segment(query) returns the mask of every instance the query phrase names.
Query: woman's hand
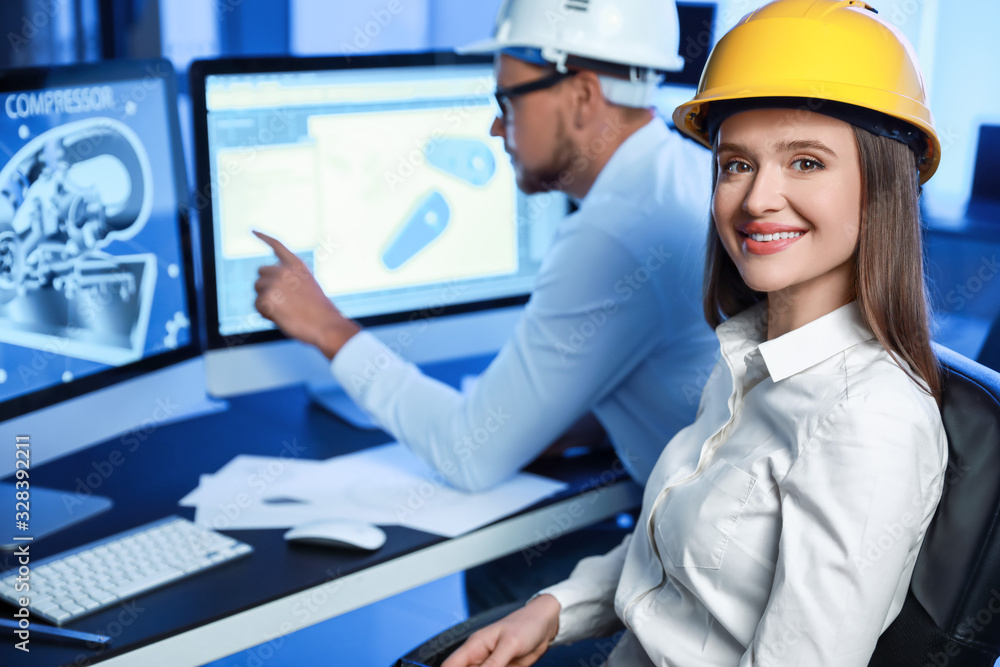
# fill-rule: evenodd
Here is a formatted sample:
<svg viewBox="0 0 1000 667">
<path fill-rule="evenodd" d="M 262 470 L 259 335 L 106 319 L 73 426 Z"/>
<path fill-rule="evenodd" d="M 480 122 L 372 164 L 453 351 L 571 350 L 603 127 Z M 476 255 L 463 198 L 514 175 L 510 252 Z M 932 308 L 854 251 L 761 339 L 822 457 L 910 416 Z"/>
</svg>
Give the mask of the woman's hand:
<svg viewBox="0 0 1000 667">
<path fill-rule="evenodd" d="M 560 608 L 558 601 L 552 595 L 541 595 L 528 602 L 525 606 L 502 619 L 476 632 L 443 663 L 442 667 L 525 667 L 532 665 L 542 656 L 557 633 Z"/>
</svg>

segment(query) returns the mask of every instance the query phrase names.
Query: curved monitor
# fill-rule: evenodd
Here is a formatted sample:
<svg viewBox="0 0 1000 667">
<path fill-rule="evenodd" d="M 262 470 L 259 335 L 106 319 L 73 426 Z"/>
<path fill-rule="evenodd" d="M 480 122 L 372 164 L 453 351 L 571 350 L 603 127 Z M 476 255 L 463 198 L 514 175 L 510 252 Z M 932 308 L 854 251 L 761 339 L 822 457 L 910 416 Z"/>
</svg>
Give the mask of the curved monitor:
<svg viewBox="0 0 1000 667">
<path fill-rule="evenodd" d="M 310 266 L 326 293 L 346 315 L 368 325 L 425 322 L 463 313 L 493 314 L 525 302 L 554 230 L 567 211 L 566 196 L 553 193 L 528 197 L 519 191 L 502 140 L 488 134 L 496 114 L 492 59 L 433 53 L 354 57 L 233 59 L 195 62 L 190 71 L 198 179 L 195 205 L 200 212 L 209 357 L 213 352 L 282 339 L 281 334 L 253 309 L 256 268 L 275 261 L 270 249 L 250 233 L 258 228 L 282 240 Z M 238 364 L 228 364 L 230 378 L 250 371 L 242 357 Z M 237 390 L 260 389 L 261 382 L 240 380 Z M 227 394 L 213 378 L 209 367 L 210 392 Z M 287 376 L 290 361 L 270 361 Z M 408 346 L 407 357 L 420 357 L 417 346 Z M 494 348 L 509 334 L 509 325 Z"/>
<path fill-rule="evenodd" d="M 187 185 L 179 139 L 174 71 L 168 61 L 111 62 L 62 67 L 0 71 L 0 248 L 0 422 L 196 356 L 200 353 L 195 324 L 194 291 L 187 211 Z"/>
</svg>

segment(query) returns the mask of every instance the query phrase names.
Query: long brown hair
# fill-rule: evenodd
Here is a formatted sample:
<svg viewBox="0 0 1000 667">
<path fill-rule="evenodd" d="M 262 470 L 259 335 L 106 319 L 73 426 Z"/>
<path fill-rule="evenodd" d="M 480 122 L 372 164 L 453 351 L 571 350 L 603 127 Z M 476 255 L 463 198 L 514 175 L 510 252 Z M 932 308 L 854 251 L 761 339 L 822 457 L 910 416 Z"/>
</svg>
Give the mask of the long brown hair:
<svg viewBox="0 0 1000 667">
<path fill-rule="evenodd" d="M 922 380 L 931 395 L 940 402 L 940 369 L 930 344 L 929 312 L 924 275 L 918 199 L 920 193 L 914 153 L 902 143 L 852 126 L 860 154 L 862 190 L 859 239 L 854 253 L 852 294 L 866 323 L 880 343 L 915 381 Z M 766 293 L 749 289 L 726 251 L 716 230 L 714 216 L 709 226 L 705 272 L 704 315 L 713 329 L 726 319 L 767 298 Z M 718 163 L 714 160 L 713 195 L 718 174 Z"/>
</svg>

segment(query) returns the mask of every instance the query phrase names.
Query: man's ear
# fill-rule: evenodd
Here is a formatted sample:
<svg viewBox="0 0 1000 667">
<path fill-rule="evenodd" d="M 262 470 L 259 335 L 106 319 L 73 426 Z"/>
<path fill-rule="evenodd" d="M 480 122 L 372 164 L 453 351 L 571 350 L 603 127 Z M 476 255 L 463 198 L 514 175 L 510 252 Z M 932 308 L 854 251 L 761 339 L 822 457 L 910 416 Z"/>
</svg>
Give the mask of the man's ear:
<svg viewBox="0 0 1000 667">
<path fill-rule="evenodd" d="M 590 123 L 600 108 L 605 102 L 601 85 L 597 74 L 591 71 L 582 71 L 570 79 L 574 96 L 575 106 L 573 118 L 575 129 L 582 129 Z"/>
</svg>

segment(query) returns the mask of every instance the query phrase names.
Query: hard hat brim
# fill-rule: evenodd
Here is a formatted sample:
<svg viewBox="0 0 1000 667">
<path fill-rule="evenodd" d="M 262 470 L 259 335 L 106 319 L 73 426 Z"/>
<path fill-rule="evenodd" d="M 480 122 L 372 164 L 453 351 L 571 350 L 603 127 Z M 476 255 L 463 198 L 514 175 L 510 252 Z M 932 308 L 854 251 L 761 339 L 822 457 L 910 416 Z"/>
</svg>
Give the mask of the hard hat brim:
<svg viewBox="0 0 1000 667">
<path fill-rule="evenodd" d="M 770 91 L 766 85 L 761 85 L 722 90 L 717 89 L 710 93 L 701 93 L 687 103 L 682 104 L 675 109 L 672 116 L 674 124 L 680 131 L 708 148 L 713 148 L 708 134 L 707 117 L 709 107 L 716 102 L 745 99 L 759 99 L 762 107 L 767 107 L 767 99 L 773 97 L 797 97 L 823 99 L 881 110 L 891 106 L 887 104 L 872 105 L 859 103 L 859 96 L 852 86 L 826 83 L 821 97 L 815 97 L 815 87 L 803 87 L 797 90 L 795 86 L 775 85 Z M 926 182 L 937 169 L 941 154 L 941 146 L 932 122 L 923 119 L 912 101 L 903 99 L 889 92 L 882 92 L 886 97 L 892 99 L 895 113 L 881 112 L 913 125 L 925 134 L 928 142 L 928 150 L 920 167 L 920 183 Z M 877 95 L 879 91 L 866 90 L 868 96 Z M 906 112 L 898 107 L 913 106 Z M 923 110 L 931 119 L 929 110 Z"/>
<path fill-rule="evenodd" d="M 482 54 L 495 54 L 508 46 L 493 38 L 488 38 L 465 45 L 461 46 L 455 48 L 456 53 L 463 55 L 467 54 L 471 55 Z"/>
</svg>

